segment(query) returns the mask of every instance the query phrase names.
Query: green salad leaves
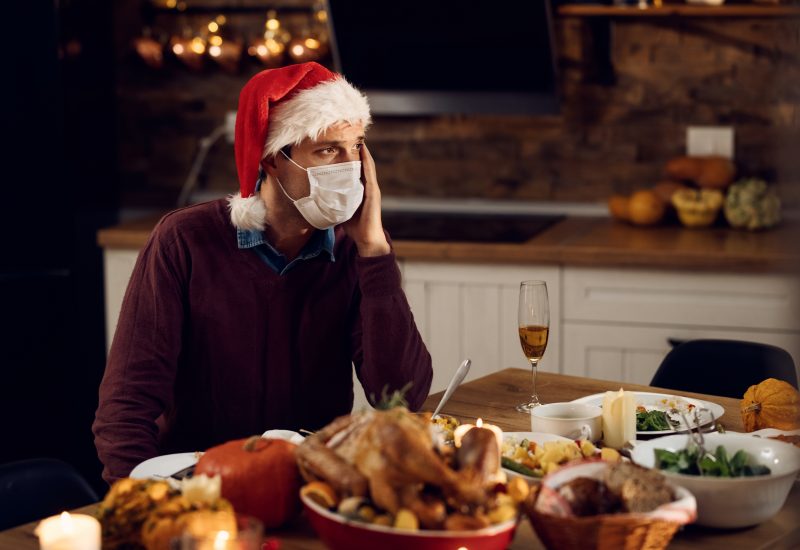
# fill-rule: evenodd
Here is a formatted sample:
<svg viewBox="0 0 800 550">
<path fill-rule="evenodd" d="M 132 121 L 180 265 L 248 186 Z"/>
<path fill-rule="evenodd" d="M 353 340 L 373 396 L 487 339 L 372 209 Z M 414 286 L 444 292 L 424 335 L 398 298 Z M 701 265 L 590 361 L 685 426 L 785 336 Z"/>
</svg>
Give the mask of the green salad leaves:
<svg viewBox="0 0 800 550">
<path fill-rule="evenodd" d="M 756 464 L 749 464 L 749 456 L 742 450 L 737 451 L 730 459 L 726 450 L 723 446 L 718 446 L 715 453 L 706 453 L 702 457 L 700 450 L 695 444 L 688 448 L 675 452 L 662 449 L 655 449 L 656 468 L 681 474 L 720 477 L 748 477 L 771 474 L 771 470 L 767 466 Z"/>
<path fill-rule="evenodd" d="M 671 430 L 673 427 L 669 418 L 664 411 L 656 410 L 643 411 L 636 412 L 636 427 L 637 431 L 658 431 Z"/>
</svg>

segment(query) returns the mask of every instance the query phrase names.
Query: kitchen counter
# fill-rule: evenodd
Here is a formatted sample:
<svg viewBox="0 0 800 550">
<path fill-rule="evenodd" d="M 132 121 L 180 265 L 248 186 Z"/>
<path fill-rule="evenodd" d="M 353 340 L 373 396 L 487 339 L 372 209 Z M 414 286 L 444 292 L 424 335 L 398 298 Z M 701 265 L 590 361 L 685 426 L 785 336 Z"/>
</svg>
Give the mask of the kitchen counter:
<svg viewBox="0 0 800 550">
<path fill-rule="evenodd" d="M 566 217 L 524 243 L 491 243 L 396 240 L 394 246 L 397 256 L 402 259 L 441 262 L 508 263 L 526 263 L 605 267 L 631 267 L 660 269 L 728 271 L 757 273 L 794 271 L 800 269 L 800 223 L 788 222 L 772 230 L 757 232 L 740 231 L 727 228 L 686 229 L 676 225 L 641 228 L 619 223 L 605 217 Z M 98 231 L 98 244 L 105 249 L 139 249 L 143 247 L 158 218 L 152 217 L 119 225 Z"/>
</svg>

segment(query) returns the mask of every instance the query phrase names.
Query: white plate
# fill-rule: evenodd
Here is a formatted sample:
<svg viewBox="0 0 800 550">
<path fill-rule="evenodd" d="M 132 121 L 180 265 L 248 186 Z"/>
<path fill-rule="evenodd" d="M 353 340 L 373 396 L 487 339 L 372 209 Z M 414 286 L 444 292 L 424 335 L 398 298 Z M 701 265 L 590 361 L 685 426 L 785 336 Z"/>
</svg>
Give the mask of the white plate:
<svg viewBox="0 0 800 550">
<path fill-rule="evenodd" d="M 704 408 L 709 410 L 716 421 L 726 412 L 723 407 L 712 402 L 669 394 L 645 392 L 631 392 L 635 396 L 636 406 L 643 406 L 649 410 L 656 409 L 666 411 L 673 403 L 691 405 L 700 409 Z M 653 431 L 636 431 L 641 435 L 665 435 L 687 431 L 687 427 L 683 423 L 679 415 L 670 417 L 682 423 L 677 427 L 669 430 Z M 596 405 L 601 407 L 606 393 L 599 393 L 574 400 L 573 402 Z M 701 427 L 708 424 L 713 420 L 708 412 L 700 412 L 700 421 Z"/>
<path fill-rule="evenodd" d="M 779 435 L 800 435 L 800 429 L 792 430 L 780 430 L 772 428 L 767 428 L 749 432 L 741 432 L 727 431 L 726 433 L 740 434 L 747 435 L 764 438 L 770 438 Z"/>
<path fill-rule="evenodd" d="M 503 442 L 512 439 L 519 442 L 525 439 L 535 442 L 540 445 L 551 441 L 573 441 L 567 438 L 554 434 L 535 432 L 503 432 Z M 506 468 L 501 468 L 510 479 L 515 477 L 519 477 L 530 483 L 538 482 L 542 479 L 520 474 Z"/>
<path fill-rule="evenodd" d="M 146 460 L 135 467 L 131 472 L 129 477 L 137 479 L 142 479 L 155 478 L 159 479 L 169 477 L 173 474 L 197 463 L 203 452 L 185 452 L 159 456 Z M 283 439 L 299 445 L 305 438 L 297 432 L 286 430 L 268 430 L 261 436 L 266 439 Z"/>
<path fill-rule="evenodd" d="M 135 467 L 128 476 L 135 479 L 161 479 L 170 477 L 171 475 L 197 463 L 203 452 L 185 452 L 158 456 L 144 461 Z"/>
</svg>

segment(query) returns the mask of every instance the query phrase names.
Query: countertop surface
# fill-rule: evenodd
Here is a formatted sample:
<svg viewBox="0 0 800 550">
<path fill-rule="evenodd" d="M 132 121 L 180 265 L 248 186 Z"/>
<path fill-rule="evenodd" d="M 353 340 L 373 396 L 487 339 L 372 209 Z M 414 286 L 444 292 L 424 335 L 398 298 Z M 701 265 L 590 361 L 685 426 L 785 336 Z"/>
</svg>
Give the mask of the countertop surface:
<svg viewBox="0 0 800 550">
<path fill-rule="evenodd" d="M 687 229 L 677 225 L 649 227 L 635 227 L 614 221 L 606 217 L 576 217 L 564 218 L 528 240 L 520 243 L 395 240 L 393 244 L 398 258 L 419 261 L 493 263 L 527 263 L 573 265 L 592 267 L 631 267 L 661 269 L 728 271 L 748 272 L 796 272 L 800 266 L 800 224 L 787 222 L 771 230 L 752 232 L 721 227 Z M 98 244 L 105 249 L 141 249 L 159 217 L 149 217 L 98 231 Z"/>
</svg>

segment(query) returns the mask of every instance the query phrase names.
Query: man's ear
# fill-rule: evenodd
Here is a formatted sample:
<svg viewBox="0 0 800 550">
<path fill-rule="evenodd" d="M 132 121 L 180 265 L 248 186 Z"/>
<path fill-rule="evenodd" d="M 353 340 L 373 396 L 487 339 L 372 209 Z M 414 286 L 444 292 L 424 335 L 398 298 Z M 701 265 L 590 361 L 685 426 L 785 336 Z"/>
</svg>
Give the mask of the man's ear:
<svg viewBox="0 0 800 550">
<path fill-rule="evenodd" d="M 261 160 L 260 164 L 263 171 L 268 174 L 274 177 L 276 169 L 276 158 L 274 154 L 270 156 L 265 158 Z"/>
</svg>

